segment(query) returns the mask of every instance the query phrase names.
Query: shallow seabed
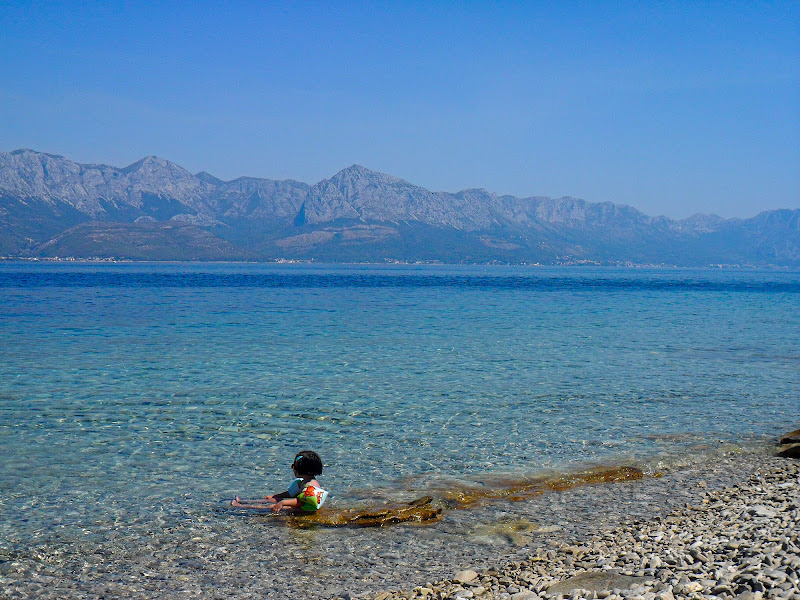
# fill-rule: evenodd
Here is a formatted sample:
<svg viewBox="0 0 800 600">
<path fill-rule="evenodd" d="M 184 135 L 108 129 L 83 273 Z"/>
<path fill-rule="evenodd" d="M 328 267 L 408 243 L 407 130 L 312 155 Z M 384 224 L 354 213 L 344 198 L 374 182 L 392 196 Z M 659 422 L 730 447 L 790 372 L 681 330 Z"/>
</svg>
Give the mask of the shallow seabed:
<svg viewBox="0 0 800 600">
<path fill-rule="evenodd" d="M 485 564 L 525 540 L 596 525 L 596 514 L 612 521 L 620 511 L 648 510 L 681 493 L 682 463 L 761 443 L 781 432 L 800 399 L 800 275 L 794 272 L 631 269 L 225 265 L 90 265 L 1 263 L 0 268 L 0 572 L 9 589 L 64 597 L 213 595 L 282 594 L 301 585 L 310 598 L 396 586 L 448 575 L 450 565 Z M 253 497 L 286 488 L 295 451 L 311 447 L 323 455 L 330 508 L 404 501 L 466 487 L 492 487 L 549 472 L 563 473 L 593 465 L 636 465 L 649 474 L 668 469 L 666 477 L 545 495 L 520 503 L 499 501 L 465 510 L 448 510 L 440 523 L 425 527 L 398 526 L 377 530 L 297 530 L 274 518 L 232 511 L 227 504 L 234 494 Z"/>
<path fill-rule="evenodd" d="M 174 508 L 175 515 L 154 518 L 152 531 L 135 533 L 123 526 L 109 529 L 101 539 L 61 540 L 56 532 L 45 533 L 4 555 L 0 575 L 4 598 L 188 598 L 289 598 L 301 591 L 304 598 L 371 597 L 380 590 L 405 589 L 448 578 L 465 567 L 480 569 L 502 566 L 508 560 L 528 557 L 538 548 L 567 540 L 575 542 L 627 520 L 668 514 L 674 508 L 693 503 L 705 492 L 740 483 L 757 470 L 771 463 L 770 447 L 766 444 L 756 448 L 720 450 L 694 459 L 661 475 L 634 481 L 585 486 L 542 495 L 522 502 L 494 501 L 479 508 L 445 511 L 443 520 L 428 526 L 397 525 L 376 529 L 292 529 L 285 518 L 241 513 L 220 505 L 199 513 Z M 168 521 L 177 523 L 170 527 L 158 524 Z"/>
</svg>

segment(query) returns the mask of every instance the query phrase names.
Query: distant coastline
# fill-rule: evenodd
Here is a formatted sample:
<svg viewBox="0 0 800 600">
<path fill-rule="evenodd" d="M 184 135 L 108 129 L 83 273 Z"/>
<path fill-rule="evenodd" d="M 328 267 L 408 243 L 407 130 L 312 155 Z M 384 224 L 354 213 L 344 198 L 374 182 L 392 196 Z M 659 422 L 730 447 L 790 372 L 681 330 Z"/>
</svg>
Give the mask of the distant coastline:
<svg viewBox="0 0 800 600">
<path fill-rule="evenodd" d="M 648 216 L 632 207 L 608 202 L 594 203 L 570 197 L 554 198 L 538 196 L 519 198 L 479 189 L 437 193 L 390 175 L 355 164 L 316 184 L 245 177 L 225 182 L 206 173 L 193 174 L 165 159 L 149 156 L 127 167 L 75 163 L 61 156 L 28 150 L 0 153 L 0 254 L 5 257 L 150 261 L 316 262 L 337 263 L 580 265 L 665 267 L 669 266 L 800 267 L 800 209 L 773 209 L 746 219 L 727 219 L 714 215 L 697 214 L 682 220 Z"/>
<path fill-rule="evenodd" d="M 698 266 L 685 266 L 670 264 L 635 263 L 631 262 L 611 262 L 603 263 L 592 261 L 561 262 L 552 264 L 532 263 L 523 262 L 517 263 L 507 263 L 498 261 L 484 262 L 445 262 L 433 260 L 425 261 L 410 261 L 396 260 L 370 261 L 328 262 L 322 260 L 308 259 L 223 260 L 147 260 L 111 257 L 58 257 L 0 256 L 0 262 L 59 263 L 112 264 L 178 264 L 195 265 L 199 264 L 264 265 L 284 265 L 288 264 L 309 265 L 333 265 L 344 266 L 349 265 L 382 266 L 402 265 L 413 266 L 457 266 L 538 267 L 544 268 L 561 267 L 590 267 L 613 268 L 684 270 L 688 269 L 735 270 L 762 269 L 784 271 L 800 270 L 800 266 L 786 265 L 728 264 L 713 264 Z"/>
</svg>

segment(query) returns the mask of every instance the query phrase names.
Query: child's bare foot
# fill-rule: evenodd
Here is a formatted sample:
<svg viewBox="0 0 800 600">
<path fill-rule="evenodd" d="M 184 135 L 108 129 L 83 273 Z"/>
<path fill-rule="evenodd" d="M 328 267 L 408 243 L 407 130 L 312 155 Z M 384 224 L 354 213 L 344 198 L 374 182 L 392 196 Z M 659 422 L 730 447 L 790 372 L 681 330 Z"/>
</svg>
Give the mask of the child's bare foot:
<svg viewBox="0 0 800 600">
<path fill-rule="evenodd" d="M 241 502 L 241 498 L 237 495 L 231 503 L 231 507 L 242 507 L 245 505 Z"/>
</svg>

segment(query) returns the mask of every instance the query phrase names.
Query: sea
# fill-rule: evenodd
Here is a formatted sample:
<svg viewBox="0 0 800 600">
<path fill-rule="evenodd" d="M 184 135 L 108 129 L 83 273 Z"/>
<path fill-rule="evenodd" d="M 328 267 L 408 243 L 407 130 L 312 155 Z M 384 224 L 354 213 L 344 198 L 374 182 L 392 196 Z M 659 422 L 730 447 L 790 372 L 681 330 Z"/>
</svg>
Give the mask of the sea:
<svg viewBox="0 0 800 600">
<path fill-rule="evenodd" d="M 307 597 L 357 597 L 387 587 L 407 587 L 446 572 L 449 560 L 479 561 L 504 545 L 521 543 L 512 535 L 492 536 L 492 524 L 526 521 L 529 531 L 569 528 L 570 508 L 545 523 L 502 497 L 472 508 L 444 510 L 442 520 L 426 525 L 395 525 L 374 529 L 291 527 L 287 519 L 229 507 L 235 494 L 252 498 L 287 489 L 294 453 L 309 448 L 322 455 L 328 510 L 396 504 L 454 489 L 476 489 L 605 466 L 633 465 L 648 478 L 769 442 L 800 420 L 800 271 L 790 270 L 508 266 L 15 262 L 0 262 L 0 585 L 10 597 L 286 597 L 302 589 Z M 602 512 L 590 503 L 579 510 Z"/>
</svg>

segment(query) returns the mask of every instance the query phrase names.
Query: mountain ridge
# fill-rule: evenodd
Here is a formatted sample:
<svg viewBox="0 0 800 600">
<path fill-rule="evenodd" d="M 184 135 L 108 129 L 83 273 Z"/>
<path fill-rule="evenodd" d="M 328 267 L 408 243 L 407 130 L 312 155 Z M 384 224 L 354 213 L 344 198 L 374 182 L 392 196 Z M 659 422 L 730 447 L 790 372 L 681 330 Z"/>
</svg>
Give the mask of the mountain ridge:
<svg viewBox="0 0 800 600">
<path fill-rule="evenodd" d="M 444 260 L 448 262 L 568 262 L 682 264 L 725 263 L 800 266 L 800 209 L 765 211 L 748 219 L 726 219 L 717 215 L 696 214 L 679 220 L 647 215 L 633 207 L 609 202 L 595 203 L 575 198 L 516 197 L 474 188 L 454 192 L 432 191 L 395 176 L 354 164 L 315 184 L 244 176 L 226 182 L 204 171 L 195 174 L 168 160 L 150 154 L 123 168 L 100 164 L 80 164 L 56 154 L 21 149 L 0 154 L 0 254 L 24 257 L 66 255 L 83 256 L 89 247 L 99 256 L 135 257 L 137 234 L 148 247 L 148 260 L 171 260 L 176 256 L 252 260 Z M 181 235 L 184 243 L 197 245 L 196 251 L 177 252 L 172 236 Z M 116 223 L 100 236 L 97 228 L 82 226 L 86 223 Z M 141 227 L 148 223 L 175 223 L 175 227 Z M 185 226 L 203 229 L 190 235 Z"/>
</svg>

